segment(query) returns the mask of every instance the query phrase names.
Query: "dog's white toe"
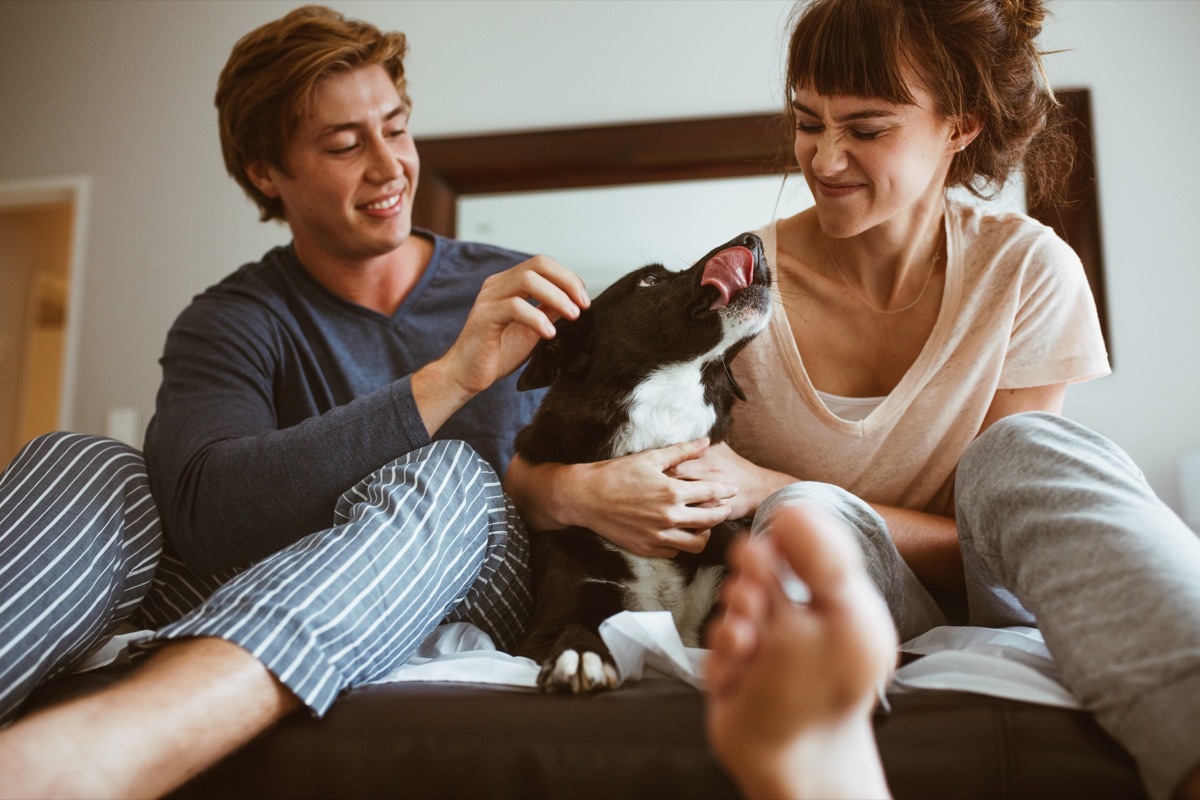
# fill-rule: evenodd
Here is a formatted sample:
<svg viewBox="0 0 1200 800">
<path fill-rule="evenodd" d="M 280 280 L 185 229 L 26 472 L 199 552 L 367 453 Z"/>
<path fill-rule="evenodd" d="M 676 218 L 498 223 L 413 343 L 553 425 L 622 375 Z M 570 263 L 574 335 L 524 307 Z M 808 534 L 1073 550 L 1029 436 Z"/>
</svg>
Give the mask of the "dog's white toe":
<svg viewBox="0 0 1200 800">
<path fill-rule="evenodd" d="M 568 649 L 561 653 L 555 663 L 550 676 L 551 683 L 556 686 L 563 687 L 573 684 L 580 664 L 580 656 L 578 652 Z"/>
<path fill-rule="evenodd" d="M 593 652 L 584 652 L 582 659 L 580 672 L 582 677 L 585 691 L 590 691 L 600 689 L 616 689 L 619 683 L 615 668 L 610 664 L 605 663 L 601 656 Z"/>
<path fill-rule="evenodd" d="M 588 650 L 582 653 L 569 649 L 562 652 L 552 664 L 543 669 L 544 681 L 542 689 L 577 694 L 619 688 L 620 680 L 614 665 L 607 663 L 600 654 Z"/>
</svg>

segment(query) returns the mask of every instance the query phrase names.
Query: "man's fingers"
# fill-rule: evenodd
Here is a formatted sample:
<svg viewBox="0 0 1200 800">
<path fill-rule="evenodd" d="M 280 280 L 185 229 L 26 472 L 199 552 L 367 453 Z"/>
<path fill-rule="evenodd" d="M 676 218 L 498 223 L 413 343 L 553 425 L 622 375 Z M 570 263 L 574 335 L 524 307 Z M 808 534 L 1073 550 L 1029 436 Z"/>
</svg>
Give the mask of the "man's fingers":
<svg viewBox="0 0 1200 800">
<path fill-rule="evenodd" d="M 584 282 L 572 272 L 554 260 L 544 256 L 536 256 L 498 275 L 490 286 L 493 290 L 505 295 L 515 295 L 534 300 L 545 307 L 555 315 L 565 316 L 572 319 L 578 317 L 580 309 L 590 307 L 590 300 Z"/>
<path fill-rule="evenodd" d="M 567 290 L 538 273 L 530 271 L 521 275 L 520 292 L 523 296 L 535 301 L 540 309 L 549 316 L 577 319 L 581 312 L 581 307 Z"/>
<path fill-rule="evenodd" d="M 552 339 L 556 332 L 553 321 L 540 309 L 523 300 L 514 298 L 509 302 L 508 320 L 504 323 L 516 322 L 529 328 L 544 339 Z"/>
<path fill-rule="evenodd" d="M 573 272 L 555 260 L 546 256 L 537 256 L 530 260 L 532 269 L 566 292 L 570 297 L 573 303 L 581 308 L 586 308 L 590 306 L 590 299 L 584 281 Z"/>
</svg>

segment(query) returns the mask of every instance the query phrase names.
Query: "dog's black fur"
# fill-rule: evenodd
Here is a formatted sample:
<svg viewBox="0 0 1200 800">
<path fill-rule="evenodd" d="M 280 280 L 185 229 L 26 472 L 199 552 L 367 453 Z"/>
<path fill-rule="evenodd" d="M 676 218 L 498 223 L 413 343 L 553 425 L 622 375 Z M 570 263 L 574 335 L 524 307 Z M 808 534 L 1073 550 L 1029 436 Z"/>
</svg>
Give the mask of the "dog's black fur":
<svg viewBox="0 0 1200 800">
<path fill-rule="evenodd" d="M 555 339 L 539 342 L 517 384 L 522 390 L 551 386 L 532 423 L 517 436 L 516 450 L 527 462 L 586 463 L 707 436 L 715 443 L 725 438 L 733 397 L 741 395 L 726 364 L 766 323 L 770 308 L 770 274 L 759 237 L 745 233 L 712 251 L 685 272 L 670 272 L 658 263 L 642 267 L 613 283 L 576 321 L 559 321 Z M 738 524 L 727 523 L 714 527 L 705 551 L 668 560 L 634 556 L 587 529 L 572 528 L 532 536 L 535 609 L 532 627 L 517 651 L 541 664 L 538 684 L 542 690 L 577 693 L 616 688 L 619 682 L 613 661 L 597 630 L 604 619 L 623 610 L 671 610 L 685 644 L 696 646 L 725 570 L 725 551 Z M 729 280 L 733 263 L 742 279 Z"/>
</svg>

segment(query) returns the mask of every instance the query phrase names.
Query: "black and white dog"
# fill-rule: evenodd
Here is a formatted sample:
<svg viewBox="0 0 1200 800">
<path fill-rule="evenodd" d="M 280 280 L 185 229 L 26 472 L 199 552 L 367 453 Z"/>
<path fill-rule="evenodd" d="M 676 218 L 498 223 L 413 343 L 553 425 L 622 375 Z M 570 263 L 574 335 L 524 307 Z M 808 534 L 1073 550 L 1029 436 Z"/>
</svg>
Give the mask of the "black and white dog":
<svg viewBox="0 0 1200 800">
<path fill-rule="evenodd" d="M 726 365 L 766 324 L 770 310 L 770 273 L 759 237 L 745 234 L 713 250 L 685 272 L 672 272 L 657 263 L 635 270 L 607 288 L 576 321 L 559 321 L 555 339 L 539 342 L 517 384 L 521 390 L 551 386 L 532 422 L 517 436 L 516 451 L 528 462 L 586 463 L 709 436 L 714 443 L 725 438 L 734 395 L 744 399 Z M 739 525 L 728 522 L 714 528 L 704 552 L 667 559 L 641 557 L 625 551 L 588 529 L 572 528 L 532 536 L 535 610 L 531 628 L 517 651 L 541 664 L 538 685 L 544 691 L 580 693 L 616 688 L 619 682 L 612 656 L 597 632 L 602 621 L 623 610 L 670 610 L 684 644 L 697 647 L 725 570 L 725 550 Z"/>
</svg>

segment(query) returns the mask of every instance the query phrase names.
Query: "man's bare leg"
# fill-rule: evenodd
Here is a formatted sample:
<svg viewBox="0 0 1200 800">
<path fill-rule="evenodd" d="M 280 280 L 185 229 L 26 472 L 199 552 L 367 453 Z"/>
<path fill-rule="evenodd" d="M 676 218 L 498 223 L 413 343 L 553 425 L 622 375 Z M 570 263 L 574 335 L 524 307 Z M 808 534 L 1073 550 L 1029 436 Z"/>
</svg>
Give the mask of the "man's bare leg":
<svg viewBox="0 0 1200 800">
<path fill-rule="evenodd" d="M 99 691 L 35 713 L 0 732 L 0 797 L 158 797 L 172 790 L 258 735 L 299 705 L 298 701 L 259 661 L 237 646 L 215 638 L 196 638 L 165 645 L 127 679 Z"/>
<path fill-rule="evenodd" d="M 754 798 L 861 798 L 889 796 L 870 720 L 878 690 L 892 674 L 897 659 L 897 636 L 886 607 L 862 567 L 861 557 L 841 523 L 817 510 L 794 506 L 781 508 L 772 521 L 768 537 L 740 542 L 730 554 L 734 572 L 724 590 L 725 612 L 710 631 L 711 652 L 706 668 L 709 690 L 707 728 L 715 752 L 747 796 Z M 785 595 L 773 566 L 777 558 L 787 562 L 808 587 L 812 596 L 810 604 L 797 607 Z"/>
</svg>

